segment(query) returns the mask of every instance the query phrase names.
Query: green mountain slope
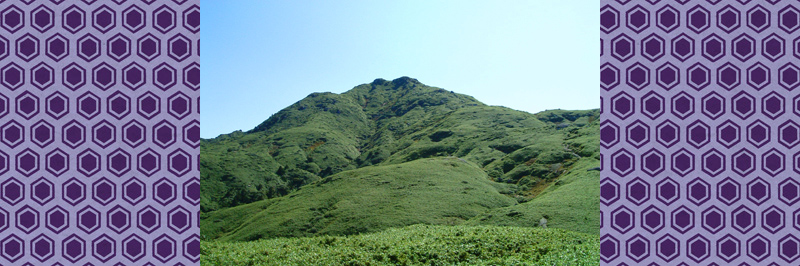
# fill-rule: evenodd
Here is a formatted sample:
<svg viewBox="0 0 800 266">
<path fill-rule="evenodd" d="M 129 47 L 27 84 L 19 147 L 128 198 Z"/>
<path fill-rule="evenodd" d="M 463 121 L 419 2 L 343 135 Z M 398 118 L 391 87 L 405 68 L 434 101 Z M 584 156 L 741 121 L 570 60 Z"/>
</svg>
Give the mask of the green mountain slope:
<svg viewBox="0 0 800 266">
<path fill-rule="evenodd" d="M 204 237 L 228 240 L 250 240 L 264 237 L 354 234 L 419 223 L 452 224 L 536 226 L 542 217 L 549 219 L 548 226 L 595 234 L 599 228 L 599 172 L 591 169 L 599 166 L 598 110 L 576 111 L 554 110 L 533 114 L 498 106 L 487 106 L 468 96 L 425 85 L 414 79 L 404 77 L 389 81 L 378 79 L 341 94 L 315 93 L 282 110 L 248 132 L 236 132 L 201 141 L 201 232 Z"/>
<path fill-rule="evenodd" d="M 527 202 L 513 206 L 495 209 L 488 213 L 475 217 L 464 224 L 472 225 L 531 226 L 531 222 L 543 217 L 547 219 L 548 226 L 591 234 L 598 234 L 600 228 L 599 197 L 599 184 L 600 176 L 597 168 L 600 164 L 598 155 L 599 127 L 597 123 L 578 128 L 572 128 L 568 130 L 564 141 L 567 146 L 579 151 L 580 154 L 589 155 L 579 159 L 555 181 L 534 198 Z"/>
<path fill-rule="evenodd" d="M 514 205 L 516 201 L 499 193 L 495 183 L 491 182 L 480 168 L 468 162 L 451 157 L 422 159 L 395 165 L 365 167 L 333 175 L 303 188 L 287 196 L 209 213 L 201 227 L 202 234 L 212 237 L 221 236 L 220 240 L 252 240 L 262 238 L 323 235 L 344 235 L 378 231 L 391 227 L 400 227 L 419 223 L 432 224 L 457 224 L 494 208 Z"/>
<path fill-rule="evenodd" d="M 411 145 L 411 140 L 406 143 L 396 143 L 398 138 L 425 127 L 452 111 L 463 107 L 484 105 L 468 96 L 457 94 L 424 85 L 413 79 L 404 77 L 391 82 L 379 79 L 369 84 L 360 85 L 343 94 L 323 93 L 314 93 L 275 114 L 249 132 L 236 132 L 201 141 L 201 196 L 201 210 L 208 211 L 285 195 L 304 185 L 329 175 L 380 161 L 387 155 L 386 149 L 394 150 L 404 148 L 397 145 Z"/>
</svg>

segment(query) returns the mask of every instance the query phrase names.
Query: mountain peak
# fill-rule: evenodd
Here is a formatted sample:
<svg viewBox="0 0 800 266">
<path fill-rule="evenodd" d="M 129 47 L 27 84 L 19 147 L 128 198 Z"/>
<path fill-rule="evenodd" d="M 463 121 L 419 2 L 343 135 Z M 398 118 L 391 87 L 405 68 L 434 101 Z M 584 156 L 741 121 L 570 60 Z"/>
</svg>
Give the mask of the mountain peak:
<svg viewBox="0 0 800 266">
<path fill-rule="evenodd" d="M 378 78 L 374 80 L 371 84 L 378 85 L 385 85 L 390 82 L 382 78 Z"/>
<path fill-rule="evenodd" d="M 400 87 L 404 85 L 424 85 L 416 79 L 405 76 L 398 78 L 391 81 L 386 80 L 382 78 L 378 78 L 374 80 L 371 84 L 376 85 L 384 85 L 382 86 L 394 85 L 394 87 Z"/>
<path fill-rule="evenodd" d="M 419 85 L 423 84 L 416 79 L 405 76 L 404 76 L 393 80 L 392 79 L 392 83 L 397 86 L 402 86 L 408 84 L 421 84 Z"/>
</svg>

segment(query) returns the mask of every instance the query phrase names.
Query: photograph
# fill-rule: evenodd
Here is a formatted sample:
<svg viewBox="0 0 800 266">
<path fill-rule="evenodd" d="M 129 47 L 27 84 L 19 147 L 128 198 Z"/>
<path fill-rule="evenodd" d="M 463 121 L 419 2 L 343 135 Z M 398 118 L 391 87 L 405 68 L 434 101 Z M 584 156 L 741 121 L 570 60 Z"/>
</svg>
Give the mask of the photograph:
<svg viewBox="0 0 800 266">
<path fill-rule="evenodd" d="M 800 5 L 798 1 L 642 0 L 560 1 L 513 0 L 295 1 L 259 0 L 0 0 L 0 266 L 60 265 L 181 265 L 260 266 L 283 265 L 534 265 L 538 266 L 797 265 L 800 260 L 800 60 Z"/>
<path fill-rule="evenodd" d="M 600 104 L 597 5 L 574 1 L 384 1 L 203 1 L 202 105 L 200 139 L 200 214 L 201 264 L 206 265 L 597 265 L 600 260 Z"/>
</svg>

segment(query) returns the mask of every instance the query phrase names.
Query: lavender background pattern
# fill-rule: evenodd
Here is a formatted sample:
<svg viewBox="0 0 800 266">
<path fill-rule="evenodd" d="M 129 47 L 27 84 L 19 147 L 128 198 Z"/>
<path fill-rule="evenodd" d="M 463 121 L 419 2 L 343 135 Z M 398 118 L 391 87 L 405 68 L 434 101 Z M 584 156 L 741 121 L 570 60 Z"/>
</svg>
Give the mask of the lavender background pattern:
<svg viewBox="0 0 800 266">
<path fill-rule="evenodd" d="M 0 0 L 0 265 L 199 265 L 199 171 L 196 165 L 199 152 L 199 0 L 122 0 L 104 1 L 24 0 L 20 1 Z"/>
<path fill-rule="evenodd" d="M 601 141 L 603 164 L 601 184 L 601 265 L 797 265 L 800 254 L 800 183 L 797 177 L 800 172 L 800 120 L 800 63 L 800 6 L 797 1 L 752 1 L 748 0 L 658 1 L 601 0 Z"/>
</svg>

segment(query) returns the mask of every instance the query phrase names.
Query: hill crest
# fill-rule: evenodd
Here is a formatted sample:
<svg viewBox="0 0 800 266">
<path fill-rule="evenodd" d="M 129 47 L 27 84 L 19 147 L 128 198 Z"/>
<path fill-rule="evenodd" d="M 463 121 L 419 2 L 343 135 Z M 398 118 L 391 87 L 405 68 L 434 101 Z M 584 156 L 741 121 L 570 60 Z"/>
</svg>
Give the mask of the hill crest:
<svg viewBox="0 0 800 266">
<path fill-rule="evenodd" d="M 523 202 L 539 193 L 571 166 L 580 157 L 596 157 L 597 146 L 571 142 L 567 139 L 587 134 L 569 132 L 597 124 L 598 110 L 578 111 L 555 110 L 534 114 L 497 106 L 488 106 L 470 96 L 426 85 L 411 77 L 401 77 L 393 80 L 377 79 L 370 83 L 362 84 L 340 94 L 327 92 L 313 93 L 273 115 L 250 131 L 237 131 L 201 141 L 201 210 L 207 212 L 283 196 L 336 173 L 376 165 L 394 165 L 425 158 L 455 156 L 476 165 L 494 181 L 514 185 L 505 193 Z"/>
</svg>

